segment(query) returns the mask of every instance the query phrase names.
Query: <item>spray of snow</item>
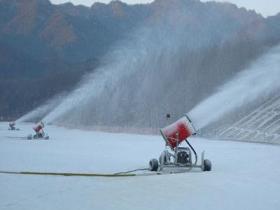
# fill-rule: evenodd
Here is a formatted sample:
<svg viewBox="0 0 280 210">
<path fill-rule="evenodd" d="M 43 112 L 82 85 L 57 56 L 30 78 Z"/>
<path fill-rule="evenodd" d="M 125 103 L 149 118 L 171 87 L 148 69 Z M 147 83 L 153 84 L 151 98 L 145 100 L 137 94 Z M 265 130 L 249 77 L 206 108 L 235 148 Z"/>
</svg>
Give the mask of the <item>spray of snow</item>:
<svg viewBox="0 0 280 210">
<path fill-rule="evenodd" d="M 121 43 L 127 47 L 117 47 L 103 59 L 103 65 L 90 74 L 85 75 L 83 79 L 75 90 L 66 97 L 65 97 L 63 101 L 48 114 L 43 120 L 48 123 L 54 122 L 58 119 L 62 119 L 63 122 L 65 114 L 69 116 L 69 113 L 74 110 L 76 118 L 72 121 L 79 123 L 79 112 L 91 109 L 88 107 L 90 107 L 97 103 L 96 98 L 106 91 L 116 91 L 121 78 L 128 76 L 137 70 L 137 66 L 144 61 L 142 60 L 148 52 L 148 49 L 143 47 L 138 46 L 138 47 L 132 46 L 132 43 Z M 138 44 L 140 45 L 143 43 L 139 42 Z M 147 46 L 147 44 L 143 44 L 143 46 Z"/>
<path fill-rule="evenodd" d="M 75 90 L 71 93 L 42 120 L 48 123 L 79 125 L 99 124 L 129 126 L 132 122 L 138 125 L 146 123 L 155 124 L 155 121 L 159 121 L 159 116 L 165 116 L 167 108 L 170 104 L 166 103 L 159 104 L 158 101 L 164 98 L 173 97 L 174 93 L 170 90 L 163 93 L 162 88 L 166 87 L 172 81 L 180 82 L 174 70 L 182 58 L 182 55 L 186 55 L 188 51 L 197 50 L 213 44 L 213 41 L 210 36 L 192 36 L 190 26 L 184 20 L 176 21 L 177 16 L 170 12 L 165 18 L 158 20 L 157 24 L 151 23 L 151 25 L 141 27 L 129 35 L 128 39 L 122 41 L 113 47 L 101 62 L 103 64 L 91 74 L 86 75 L 82 81 Z M 178 8 L 177 13 L 185 14 L 184 9 Z M 181 83 L 187 83 L 182 79 Z"/>
<path fill-rule="evenodd" d="M 41 120 L 43 116 L 47 115 L 50 111 L 56 107 L 62 101 L 65 96 L 64 94 L 60 94 L 56 96 L 49 100 L 43 105 L 32 111 L 24 115 L 15 121 L 18 123 L 32 121 L 32 122 Z"/>
<path fill-rule="evenodd" d="M 258 98 L 270 93 L 275 90 L 280 88 L 280 84 L 279 80 L 280 76 L 280 46 L 277 46 L 269 52 L 260 58 L 255 62 L 247 69 L 241 72 L 237 75 L 230 81 L 218 89 L 217 93 L 216 93 L 200 103 L 193 109 L 188 113 L 197 128 L 202 128 L 206 126 L 210 123 L 215 121 L 222 117 L 226 113 L 236 108 L 253 101 Z"/>
</svg>

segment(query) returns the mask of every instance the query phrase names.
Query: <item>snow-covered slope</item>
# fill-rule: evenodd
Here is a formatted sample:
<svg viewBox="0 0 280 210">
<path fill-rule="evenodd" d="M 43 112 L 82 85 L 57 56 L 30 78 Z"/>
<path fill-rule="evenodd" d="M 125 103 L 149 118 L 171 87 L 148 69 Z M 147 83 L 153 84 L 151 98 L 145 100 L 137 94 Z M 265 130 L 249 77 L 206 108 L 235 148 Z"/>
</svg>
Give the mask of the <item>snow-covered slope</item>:
<svg viewBox="0 0 280 210">
<path fill-rule="evenodd" d="M 280 158 L 280 147 L 271 145 L 222 141 L 211 141 L 199 138 L 192 138 L 191 141 L 199 153 L 205 149 L 207 157 L 213 162 L 213 170 L 209 172 L 193 172 L 182 174 L 109 178 L 103 177 L 75 177 L 19 175 L 0 174 L 0 210 L 28 210 L 32 209 L 43 210 L 61 210 L 94 209 L 107 210 L 142 209 L 165 210 L 188 209 L 205 210 L 230 209 L 262 210 L 266 209 L 275 210 L 280 208 L 279 194 L 280 190 L 280 169 L 278 165 Z M 104 133 L 90 131 L 72 130 L 51 126 L 46 129 L 52 140 L 47 141 L 28 141 L 21 138 L 32 132 L 31 124 L 20 124 L 21 131 L 7 131 L 7 123 L 0 123 L 0 170 L 21 171 L 70 172 L 113 172 L 146 167 L 150 158 L 157 157 L 164 147 L 164 143 L 160 136 L 152 136 L 125 134 Z"/>
<path fill-rule="evenodd" d="M 275 97 L 268 100 L 255 109 L 250 112 L 232 125 L 223 125 L 217 128 L 212 130 L 208 135 L 214 135 L 218 138 L 239 140 L 244 141 L 264 142 L 271 143 L 280 144 L 279 138 L 280 136 L 280 97 Z"/>
</svg>

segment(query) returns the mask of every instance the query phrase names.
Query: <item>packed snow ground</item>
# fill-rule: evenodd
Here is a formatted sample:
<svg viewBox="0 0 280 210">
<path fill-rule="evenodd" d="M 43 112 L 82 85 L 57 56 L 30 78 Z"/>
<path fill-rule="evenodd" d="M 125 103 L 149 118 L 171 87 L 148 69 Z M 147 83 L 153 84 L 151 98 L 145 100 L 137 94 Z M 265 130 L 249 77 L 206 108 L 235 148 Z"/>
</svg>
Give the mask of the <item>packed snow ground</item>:
<svg viewBox="0 0 280 210">
<path fill-rule="evenodd" d="M 32 209 L 41 210 L 90 210 L 94 209 L 103 210 L 136 210 L 140 209 L 165 210 L 187 209 L 196 210 L 242 209 L 251 210 L 280 210 L 280 201 L 279 197 L 280 189 L 280 147 L 271 145 L 223 141 L 216 141 L 196 138 L 190 140 L 199 153 L 205 149 L 207 158 L 212 161 L 213 167 L 212 172 L 193 172 L 181 174 L 147 176 L 125 177 L 80 177 L 46 176 L 0 174 L 0 210 L 28 210 Z M 73 130 L 52 126 L 47 127 L 46 131 L 50 136 L 51 140 L 29 141 L 21 138 L 32 132 L 31 124 L 20 124 L 21 131 L 8 131 L 8 123 L 0 123 L 0 170 L 13 171 L 73 172 L 88 172 L 107 173 L 147 167 L 149 159 L 159 156 L 164 147 L 163 139 L 159 136 L 105 133 L 89 131 Z"/>
</svg>

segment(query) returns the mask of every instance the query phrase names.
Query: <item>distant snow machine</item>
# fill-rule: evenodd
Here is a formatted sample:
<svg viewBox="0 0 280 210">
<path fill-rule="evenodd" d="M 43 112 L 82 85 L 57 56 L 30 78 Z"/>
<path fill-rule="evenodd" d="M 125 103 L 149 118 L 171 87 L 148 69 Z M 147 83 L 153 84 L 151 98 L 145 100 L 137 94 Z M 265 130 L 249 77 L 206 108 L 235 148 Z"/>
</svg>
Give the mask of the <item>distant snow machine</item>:
<svg viewBox="0 0 280 210">
<path fill-rule="evenodd" d="M 166 149 L 160 154 L 159 160 L 155 159 L 151 159 L 149 163 L 149 167 L 150 171 L 153 171 L 163 173 L 175 173 L 186 172 L 194 168 L 201 168 L 202 171 L 210 171 L 212 166 L 210 160 L 204 158 L 204 151 L 202 152 L 201 157 L 201 162 L 202 163 L 198 164 L 198 160 L 197 153 L 187 139 L 189 136 L 196 135 L 196 131 L 190 119 L 186 114 L 184 116 L 172 124 L 164 128 L 160 129 L 161 134 L 166 142 Z M 188 147 L 181 147 L 179 146 L 184 141 L 187 143 Z M 194 162 L 192 156 L 192 152 L 194 156 Z"/>
<path fill-rule="evenodd" d="M 15 131 L 20 130 L 20 129 L 15 127 L 16 125 L 17 124 L 13 121 L 11 122 L 9 122 L 9 128 L 7 129 Z"/>
<path fill-rule="evenodd" d="M 28 141 L 29 140 L 36 139 L 41 139 L 48 140 L 49 138 L 49 136 L 44 132 L 43 127 L 44 129 L 44 124 L 43 122 L 39 122 L 34 128 L 33 126 L 33 130 L 34 130 L 36 134 L 34 135 L 31 134 L 27 136 Z"/>
</svg>

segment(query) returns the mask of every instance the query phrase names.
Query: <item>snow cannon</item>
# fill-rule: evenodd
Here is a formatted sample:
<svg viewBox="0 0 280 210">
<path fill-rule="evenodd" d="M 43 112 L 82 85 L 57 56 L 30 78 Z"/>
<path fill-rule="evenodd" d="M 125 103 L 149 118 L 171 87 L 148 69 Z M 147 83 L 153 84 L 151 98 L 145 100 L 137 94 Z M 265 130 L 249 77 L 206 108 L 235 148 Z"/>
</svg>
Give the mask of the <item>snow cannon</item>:
<svg viewBox="0 0 280 210">
<path fill-rule="evenodd" d="M 9 122 L 9 128 L 7 129 L 15 131 L 17 130 L 21 130 L 18 128 L 16 128 L 16 124 L 13 120 L 12 122 Z"/>
<path fill-rule="evenodd" d="M 44 126 L 44 123 L 42 122 L 40 122 L 34 126 L 33 129 L 36 133 L 41 132 L 39 131 L 43 130 Z"/>
<path fill-rule="evenodd" d="M 33 127 L 33 131 L 34 130 L 36 134 L 34 135 L 31 134 L 27 136 L 28 141 L 29 140 L 36 139 L 43 139 L 48 140 L 49 138 L 49 136 L 45 133 L 43 129 L 44 128 L 44 124 L 42 121 L 38 123 Z"/>
<path fill-rule="evenodd" d="M 174 150 L 178 145 L 184 141 L 189 137 L 193 135 L 196 135 L 196 131 L 190 119 L 186 114 L 185 116 L 184 116 L 172 124 L 164 128 L 160 129 L 160 132 L 166 142 L 166 145 L 170 146 L 170 148 Z"/>
<path fill-rule="evenodd" d="M 188 116 L 184 114 L 184 116 L 172 124 L 159 130 L 165 142 L 165 149 L 160 155 L 159 159 L 151 159 L 149 163 L 149 168 L 151 171 L 155 171 L 159 173 L 176 173 L 185 172 L 189 171 L 194 168 L 199 168 L 203 171 L 210 171 L 212 167 L 211 161 L 207 159 L 204 159 L 204 151 L 202 152 L 200 164 L 198 164 L 198 156 L 195 150 L 188 140 L 189 137 L 196 135 L 196 130 L 192 122 Z M 185 142 L 188 146 L 179 146 Z M 194 155 L 194 160 L 192 159 Z"/>
</svg>

